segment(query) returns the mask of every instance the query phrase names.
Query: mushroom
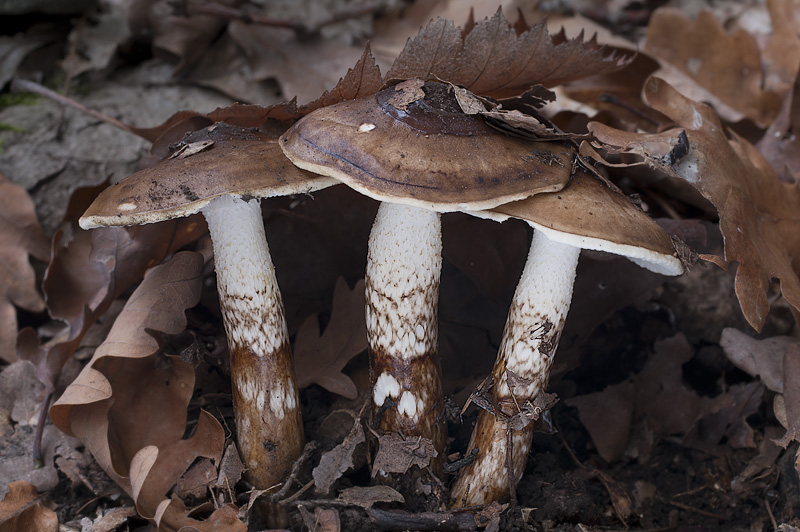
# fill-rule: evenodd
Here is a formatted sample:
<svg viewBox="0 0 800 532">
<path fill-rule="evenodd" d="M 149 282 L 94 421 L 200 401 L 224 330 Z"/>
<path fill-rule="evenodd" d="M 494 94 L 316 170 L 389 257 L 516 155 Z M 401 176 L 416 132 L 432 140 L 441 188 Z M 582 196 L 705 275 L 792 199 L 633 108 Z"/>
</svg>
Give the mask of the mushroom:
<svg viewBox="0 0 800 532">
<path fill-rule="evenodd" d="M 497 358 L 491 376 L 491 402 L 494 412 L 481 410 L 467 448 L 479 450 L 475 461 L 460 471 L 451 491 L 454 506 L 470 506 L 505 500 L 522 476 L 533 437 L 533 424 L 530 419 L 514 424 L 510 420 L 530 412 L 533 399 L 546 387 L 553 359 L 570 305 L 577 263 L 581 249 L 592 249 L 625 256 L 640 266 L 663 275 L 680 275 L 683 271 L 682 261 L 677 258 L 674 244 L 665 231 L 623 195 L 612 190 L 588 173 L 578 169 L 569 185 L 560 192 L 539 195 L 520 201 L 501 206 L 481 215 L 500 221 L 510 218 L 525 220 L 535 229 L 529 255 L 511 305 Z M 512 449 L 507 449 L 507 441 L 512 441 Z"/>
<path fill-rule="evenodd" d="M 268 247 L 258 198 L 314 191 L 338 183 L 331 179 L 313 175 L 297 168 L 286 159 L 274 138 L 254 130 L 241 128 L 224 123 L 218 123 L 185 137 L 179 150 L 153 167 L 143 170 L 104 190 L 80 219 L 81 228 L 152 223 L 202 212 L 208 224 L 214 250 L 217 285 L 230 354 L 233 400 L 239 446 L 250 482 L 259 489 L 267 489 L 279 483 L 303 448 L 304 436 L 283 305 Z"/>
<path fill-rule="evenodd" d="M 380 427 L 386 431 L 400 431 L 407 436 L 421 436 L 431 439 L 440 456 L 445 442 L 445 425 L 442 420 L 443 402 L 438 355 L 437 301 L 441 266 L 441 213 L 469 209 L 486 209 L 542 192 L 559 191 L 568 181 L 574 150 L 568 144 L 536 142 L 508 136 L 488 126 L 482 117 L 462 113 L 449 84 L 411 79 L 371 96 L 322 108 L 301 119 L 281 137 L 280 143 L 288 158 L 301 168 L 337 179 L 381 203 L 370 235 L 366 273 L 366 313 L 370 358 L 373 410 L 380 413 Z"/>
</svg>

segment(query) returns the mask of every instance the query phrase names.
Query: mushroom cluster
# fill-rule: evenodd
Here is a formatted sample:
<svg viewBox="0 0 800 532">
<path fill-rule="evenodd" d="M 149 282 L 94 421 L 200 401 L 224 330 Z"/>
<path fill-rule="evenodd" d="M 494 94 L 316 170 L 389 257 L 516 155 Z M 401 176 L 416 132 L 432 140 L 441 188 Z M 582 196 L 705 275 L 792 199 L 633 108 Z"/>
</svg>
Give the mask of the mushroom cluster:
<svg viewBox="0 0 800 532">
<path fill-rule="evenodd" d="M 441 265 L 441 212 L 488 209 L 542 192 L 562 190 L 569 178 L 573 149 L 566 144 L 535 142 L 506 135 L 487 125 L 483 118 L 463 113 L 449 84 L 412 79 L 381 91 L 374 95 L 322 108 L 301 119 L 281 137 L 280 143 L 288 158 L 300 168 L 337 179 L 381 203 L 370 237 L 366 273 L 366 312 L 374 412 L 380 412 L 380 429 L 431 439 L 440 457 L 446 440 L 438 349 L 438 294 Z"/>
</svg>

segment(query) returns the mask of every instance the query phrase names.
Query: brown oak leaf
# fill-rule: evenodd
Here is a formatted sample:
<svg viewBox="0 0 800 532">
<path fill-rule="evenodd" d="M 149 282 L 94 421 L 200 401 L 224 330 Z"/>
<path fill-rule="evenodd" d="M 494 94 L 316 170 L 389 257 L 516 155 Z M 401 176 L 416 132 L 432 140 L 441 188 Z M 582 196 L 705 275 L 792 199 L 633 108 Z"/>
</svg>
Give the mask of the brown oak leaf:
<svg viewBox="0 0 800 532">
<path fill-rule="evenodd" d="M 183 440 L 187 419 L 187 407 L 194 388 L 194 370 L 190 365 L 174 358 L 167 363 L 156 361 L 162 334 L 179 334 L 186 326 L 185 310 L 198 302 L 202 287 L 203 257 L 195 252 L 178 252 L 171 260 L 148 271 L 143 281 L 130 297 L 111 329 L 104 343 L 98 347 L 92 359 L 50 410 L 52 422 L 63 431 L 79 438 L 108 475 L 135 500 L 140 516 L 159 521 L 160 528 L 175 530 L 188 523 L 165 497 L 182 473 L 200 456 L 219 461 L 223 452 L 224 430 L 212 415 L 202 411 L 193 435 Z"/>
<path fill-rule="evenodd" d="M 724 240 L 724 258 L 708 254 L 700 257 L 724 267 L 735 261 L 739 263 L 736 271 L 735 290 L 744 315 L 753 328 L 760 332 L 769 310 L 767 295 L 771 279 L 779 279 L 784 298 L 796 309 L 800 310 L 800 265 L 792 258 L 800 255 L 800 190 L 797 185 L 779 181 L 772 168 L 755 147 L 735 133 L 724 128 L 719 118 L 710 106 L 686 98 L 661 79 L 652 77 L 644 85 L 644 100 L 648 105 L 676 122 L 681 127 L 657 134 L 627 133 L 592 121 L 588 128 L 603 144 L 604 149 L 612 152 L 637 154 L 646 163 L 687 182 L 713 203 L 719 213 L 720 227 Z M 686 154 L 676 159 L 670 155 L 681 135 L 684 131 L 689 144 Z"/>
<path fill-rule="evenodd" d="M 711 11 L 703 10 L 693 21 L 677 9 L 663 8 L 656 11 L 651 18 L 646 39 L 645 51 L 669 63 L 691 78 L 721 101 L 759 123 L 769 124 L 781 108 L 781 98 L 773 91 L 765 90 L 761 54 L 754 37 L 741 28 L 729 34 Z"/>
<path fill-rule="evenodd" d="M 320 336 L 318 316 L 313 315 L 306 319 L 298 331 L 295 343 L 294 358 L 297 375 L 298 387 L 303 388 L 315 383 L 332 392 L 351 399 L 355 398 L 358 392 L 352 380 L 340 371 L 350 360 L 368 347 L 364 314 L 364 280 L 359 281 L 351 291 L 344 280 L 340 278 L 336 282 L 329 324 Z"/>
<path fill-rule="evenodd" d="M 32 312 L 42 312 L 45 307 L 44 301 L 36 288 L 35 272 L 29 262 L 29 254 L 42 261 L 47 261 L 49 257 L 48 241 L 37 220 L 33 202 L 25 189 L 13 183 L 0 173 L 0 253 L 0 290 L 3 294 L 0 298 L 0 359 L 10 363 L 17 359 L 15 346 L 16 342 L 17 328 L 16 306 Z"/>
</svg>

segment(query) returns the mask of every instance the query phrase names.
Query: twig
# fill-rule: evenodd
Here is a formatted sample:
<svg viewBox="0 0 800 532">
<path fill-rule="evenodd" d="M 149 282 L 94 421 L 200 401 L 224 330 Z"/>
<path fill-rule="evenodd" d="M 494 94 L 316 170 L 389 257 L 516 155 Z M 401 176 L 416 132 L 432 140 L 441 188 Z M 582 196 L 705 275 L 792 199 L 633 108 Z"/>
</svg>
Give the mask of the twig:
<svg viewBox="0 0 800 532">
<path fill-rule="evenodd" d="M 51 99 L 63 105 L 70 106 L 88 115 L 135 135 L 140 136 L 133 127 L 115 118 L 93 109 L 87 107 L 77 101 L 56 92 L 37 83 L 28 80 L 14 79 L 11 83 L 10 87 L 13 92 L 31 92 Z"/>
<path fill-rule="evenodd" d="M 726 520 L 726 518 L 720 515 L 710 512 L 694 507 L 684 504 L 673 501 L 667 501 L 667 503 L 678 508 L 705 516 L 722 520 Z"/>
<path fill-rule="evenodd" d="M 277 492 L 270 496 L 270 498 L 273 502 L 282 499 L 288 492 L 292 484 L 298 476 L 301 465 L 309 458 L 311 453 L 317 448 L 318 444 L 316 441 L 309 441 L 305 446 L 302 453 L 294 462 L 288 477 L 281 488 Z"/>
<path fill-rule="evenodd" d="M 285 505 L 290 504 L 300 497 L 304 493 L 314 485 L 314 478 L 300 488 L 297 492 L 283 500 L 279 501 L 279 504 Z M 303 501 L 304 505 L 307 501 Z"/>
<path fill-rule="evenodd" d="M 477 456 L 479 452 L 479 448 L 473 448 L 468 454 L 463 457 L 452 462 L 446 463 L 443 466 L 444 472 L 450 474 L 454 474 L 459 470 L 473 463 Z"/>
<path fill-rule="evenodd" d="M 778 525 L 774 516 L 768 500 L 765 496 L 764 501 L 764 503 L 769 517 L 771 521 L 773 530 L 778 530 Z"/>
</svg>

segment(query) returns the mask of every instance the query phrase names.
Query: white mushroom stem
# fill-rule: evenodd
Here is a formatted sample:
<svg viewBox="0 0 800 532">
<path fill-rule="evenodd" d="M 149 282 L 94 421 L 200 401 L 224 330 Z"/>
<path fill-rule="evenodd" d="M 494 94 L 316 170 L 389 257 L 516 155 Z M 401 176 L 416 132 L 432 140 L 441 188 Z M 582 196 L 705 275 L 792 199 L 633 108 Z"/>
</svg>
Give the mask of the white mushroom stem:
<svg viewBox="0 0 800 532">
<path fill-rule="evenodd" d="M 468 449 L 478 448 L 479 452 L 474 462 L 460 471 L 451 492 L 454 506 L 468 506 L 485 504 L 509 498 L 511 482 L 516 485 L 523 473 L 532 441 L 533 423 L 518 431 L 511 431 L 511 472 L 507 466 L 508 419 L 520 412 L 520 408 L 547 386 L 552 362 L 569 308 L 580 248 L 552 241 L 541 231 L 535 231 L 528 258 L 514 296 L 503 335 L 499 352 L 492 374 L 494 385 L 490 392 L 496 415 L 481 409 Z"/>
<path fill-rule="evenodd" d="M 445 436 L 444 423 L 441 417 L 443 402 L 438 354 L 438 300 L 442 258 L 440 214 L 429 210 L 384 202 L 380 206 L 370 235 L 366 279 L 366 318 L 370 357 L 374 410 L 380 417 L 380 429 L 387 431 L 399 431 L 406 436 L 421 436 L 432 440 L 437 451 L 441 454 Z"/>
<path fill-rule="evenodd" d="M 266 489 L 277 485 L 286 477 L 293 462 L 302 451 L 304 440 L 297 386 L 292 362 L 283 305 L 266 239 L 259 200 L 246 201 L 234 196 L 222 196 L 211 201 L 202 211 L 208 223 L 214 250 L 218 292 L 230 353 L 234 411 L 240 453 L 247 468 L 247 478 L 257 489 Z"/>
</svg>

